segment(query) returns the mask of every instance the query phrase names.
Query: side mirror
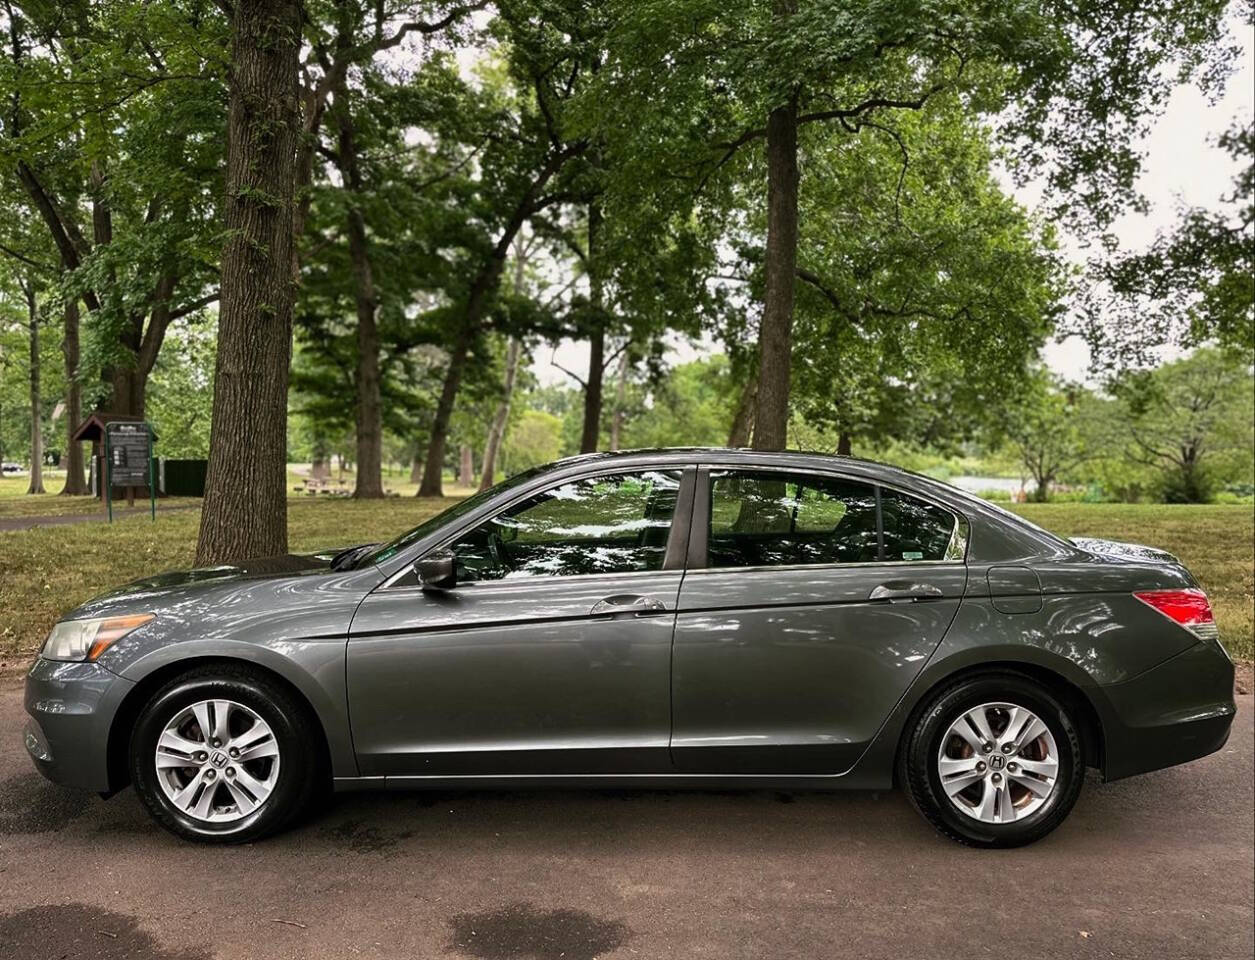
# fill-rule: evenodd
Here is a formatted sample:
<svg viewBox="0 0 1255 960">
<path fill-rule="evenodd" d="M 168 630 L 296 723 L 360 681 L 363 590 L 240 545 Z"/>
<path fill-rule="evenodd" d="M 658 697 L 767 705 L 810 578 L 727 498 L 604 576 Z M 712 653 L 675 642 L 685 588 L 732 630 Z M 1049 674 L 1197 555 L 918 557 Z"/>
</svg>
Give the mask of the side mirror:
<svg viewBox="0 0 1255 960">
<path fill-rule="evenodd" d="M 428 555 L 416 563 L 418 578 L 423 589 L 440 590 L 449 590 L 457 585 L 455 554 L 449 551 L 439 551 Z"/>
</svg>

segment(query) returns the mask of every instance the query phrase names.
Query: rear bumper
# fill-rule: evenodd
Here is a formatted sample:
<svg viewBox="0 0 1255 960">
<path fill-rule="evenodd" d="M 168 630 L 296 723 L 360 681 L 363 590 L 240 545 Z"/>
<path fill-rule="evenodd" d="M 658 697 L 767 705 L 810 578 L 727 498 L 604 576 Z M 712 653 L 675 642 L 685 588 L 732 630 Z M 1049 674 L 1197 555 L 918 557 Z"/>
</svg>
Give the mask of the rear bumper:
<svg viewBox="0 0 1255 960">
<path fill-rule="evenodd" d="M 111 790 L 108 763 L 108 744 L 110 728 L 118 707 L 134 684 L 93 663 L 64 663 L 38 659 L 32 666 L 26 678 L 25 705 L 29 718 L 23 731 L 23 742 L 36 768 L 49 779 L 59 784 L 105 793 Z"/>
<path fill-rule="evenodd" d="M 1104 778 L 1110 781 L 1187 762 L 1220 750 L 1227 741 L 1236 709 L 1233 697 L 1234 665 L 1214 641 L 1201 641 L 1180 654 L 1126 682 L 1099 687 L 1104 739 Z"/>
</svg>

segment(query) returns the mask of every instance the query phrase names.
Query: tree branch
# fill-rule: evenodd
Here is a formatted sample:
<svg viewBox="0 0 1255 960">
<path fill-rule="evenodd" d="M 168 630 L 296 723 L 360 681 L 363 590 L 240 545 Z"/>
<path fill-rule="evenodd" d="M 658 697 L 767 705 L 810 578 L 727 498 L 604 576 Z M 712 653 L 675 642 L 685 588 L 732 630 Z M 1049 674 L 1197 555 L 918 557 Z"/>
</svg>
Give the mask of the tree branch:
<svg viewBox="0 0 1255 960">
<path fill-rule="evenodd" d="M 41 262 L 31 258 L 13 249 L 0 242 L 0 252 L 39 271 L 49 273 L 56 273 L 56 268 L 52 265 Z"/>
</svg>

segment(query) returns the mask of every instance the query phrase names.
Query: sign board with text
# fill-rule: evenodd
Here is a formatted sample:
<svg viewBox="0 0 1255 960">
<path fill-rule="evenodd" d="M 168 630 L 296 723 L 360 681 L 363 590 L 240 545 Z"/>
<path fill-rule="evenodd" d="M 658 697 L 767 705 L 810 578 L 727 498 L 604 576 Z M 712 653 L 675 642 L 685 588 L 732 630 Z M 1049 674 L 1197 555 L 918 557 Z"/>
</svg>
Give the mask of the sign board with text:
<svg viewBox="0 0 1255 960">
<path fill-rule="evenodd" d="M 134 501 L 134 487 L 148 487 L 152 514 L 155 520 L 155 491 L 152 473 L 152 428 L 147 422 L 121 421 L 107 423 L 105 427 L 105 460 L 106 468 L 105 485 L 109 516 L 112 521 L 112 491 L 114 487 L 126 488 L 129 503 Z"/>
</svg>

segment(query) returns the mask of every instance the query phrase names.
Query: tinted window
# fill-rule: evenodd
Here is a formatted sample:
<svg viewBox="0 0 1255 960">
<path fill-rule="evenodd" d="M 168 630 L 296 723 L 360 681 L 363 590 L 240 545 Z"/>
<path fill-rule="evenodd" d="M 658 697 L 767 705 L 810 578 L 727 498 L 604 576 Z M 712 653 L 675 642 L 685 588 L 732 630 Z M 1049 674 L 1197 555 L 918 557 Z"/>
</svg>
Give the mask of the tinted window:
<svg viewBox="0 0 1255 960">
<path fill-rule="evenodd" d="M 711 474 L 711 511 L 708 541 L 708 562 L 711 567 L 728 567 L 875 562 L 878 552 L 875 490 L 869 485 L 820 476 L 770 472 L 724 471 Z"/>
<path fill-rule="evenodd" d="M 525 500 L 474 529 L 450 546 L 458 560 L 458 580 L 489 580 L 544 576 L 568 576 L 656 570 L 662 567 L 680 480 L 680 472 L 649 471 L 573 480 Z"/>
<path fill-rule="evenodd" d="M 948 552 L 956 527 L 956 517 L 945 509 L 896 491 L 883 488 L 882 497 L 885 559 L 891 561 L 933 561 L 947 559 L 962 559 L 962 555 L 951 557 Z"/>
<path fill-rule="evenodd" d="M 465 498 L 446 510 L 429 518 L 356 562 L 356 566 L 361 567 L 368 563 L 381 564 L 424 537 L 437 531 L 442 527 L 467 514 L 502 493 L 529 480 L 548 466 L 538 466 L 514 475 L 486 491 L 481 491 Z"/>
</svg>

